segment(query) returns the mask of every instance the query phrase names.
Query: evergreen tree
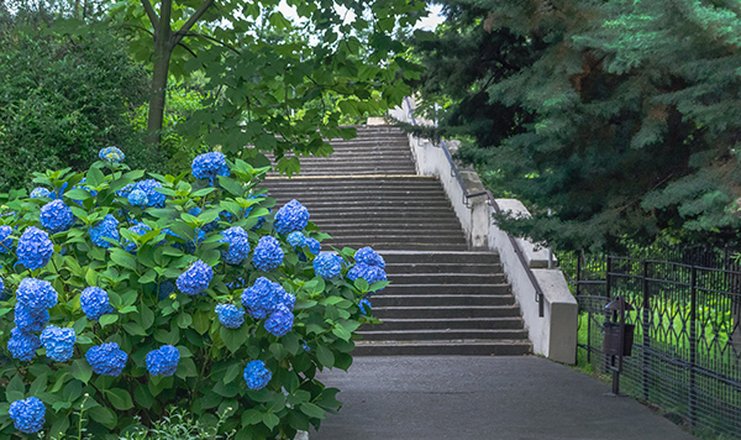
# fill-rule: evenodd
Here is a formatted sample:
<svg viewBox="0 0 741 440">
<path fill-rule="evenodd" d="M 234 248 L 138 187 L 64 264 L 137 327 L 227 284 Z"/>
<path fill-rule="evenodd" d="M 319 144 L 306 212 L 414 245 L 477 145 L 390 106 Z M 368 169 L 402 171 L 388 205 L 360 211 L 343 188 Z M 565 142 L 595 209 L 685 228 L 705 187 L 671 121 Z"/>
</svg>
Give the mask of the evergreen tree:
<svg viewBox="0 0 741 440">
<path fill-rule="evenodd" d="M 661 235 L 698 240 L 739 238 L 741 181 L 739 75 L 741 35 L 740 3 L 729 0 L 616 0 L 579 2 L 566 0 L 498 1 L 459 0 L 446 2 L 447 23 L 431 42 L 428 35 L 418 36 L 417 48 L 429 71 L 423 92 L 433 100 L 446 91 L 453 100 L 442 127 L 470 135 L 476 140 L 461 153 L 478 164 L 486 180 L 498 194 L 515 195 L 530 205 L 533 219 L 503 222 L 512 231 L 569 248 L 601 247 L 623 239 L 652 240 Z M 439 74 L 456 66 L 466 74 L 459 76 Z"/>
</svg>

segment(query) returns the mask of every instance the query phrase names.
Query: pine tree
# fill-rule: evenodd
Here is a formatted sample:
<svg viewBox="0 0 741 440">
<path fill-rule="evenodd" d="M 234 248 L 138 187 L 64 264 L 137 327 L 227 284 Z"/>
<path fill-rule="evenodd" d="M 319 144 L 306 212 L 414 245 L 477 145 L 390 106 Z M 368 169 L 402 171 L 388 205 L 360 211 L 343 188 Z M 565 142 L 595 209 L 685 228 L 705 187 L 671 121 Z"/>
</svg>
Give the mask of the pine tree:
<svg viewBox="0 0 741 440">
<path fill-rule="evenodd" d="M 623 239 L 653 240 L 660 235 L 696 240 L 740 238 L 741 140 L 740 66 L 741 24 L 739 3 L 731 0 L 619 0 L 579 2 L 571 0 L 487 1 L 466 0 L 446 2 L 450 24 L 439 30 L 436 42 L 453 48 L 456 40 L 462 42 L 459 51 L 449 56 L 467 64 L 465 70 L 487 69 L 477 74 L 445 81 L 443 75 L 429 75 L 425 90 L 435 99 L 428 82 L 437 81 L 437 92 L 452 90 L 451 117 L 478 109 L 472 98 L 484 104 L 462 129 L 476 140 L 463 156 L 476 160 L 489 185 L 499 194 L 511 194 L 526 201 L 535 215 L 531 220 L 504 222 L 511 230 L 569 248 L 599 247 Z M 485 61 L 476 65 L 474 52 L 481 54 L 485 45 L 490 52 L 512 54 L 514 41 L 521 51 L 506 68 Z M 428 43 L 416 43 L 425 64 L 449 68 L 456 61 L 438 57 Z M 475 130 L 490 122 L 492 134 Z M 456 118 L 447 118 L 444 126 L 455 127 Z M 465 16 L 469 27 L 454 27 Z"/>
</svg>

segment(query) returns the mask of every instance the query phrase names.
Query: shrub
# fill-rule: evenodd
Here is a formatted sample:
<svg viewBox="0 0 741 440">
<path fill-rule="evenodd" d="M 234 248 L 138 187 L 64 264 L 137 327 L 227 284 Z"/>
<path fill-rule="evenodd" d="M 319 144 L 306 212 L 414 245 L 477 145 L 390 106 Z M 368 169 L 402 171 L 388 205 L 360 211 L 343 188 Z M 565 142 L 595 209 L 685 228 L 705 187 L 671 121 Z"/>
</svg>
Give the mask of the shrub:
<svg viewBox="0 0 741 440">
<path fill-rule="evenodd" d="M 18 190 L 0 210 L 0 279 L 6 299 L 0 302 L 0 332 L 5 360 L 0 368 L 0 381 L 8 401 L 0 404 L 0 433 L 5 439 L 17 430 L 34 431 L 41 428 L 52 437 L 79 432 L 84 412 L 87 434 L 95 438 L 113 438 L 143 429 L 165 416 L 171 404 L 188 412 L 203 426 L 234 434 L 235 439 L 292 438 L 296 432 L 319 424 L 329 410 L 337 410 L 336 389 L 328 388 L 315 377 L 318 370 L 334 367 L 346 369 L 352 363 L 353 334 L 362 323 L 374 320 L 365 316 L 367 295 L 386 286 L 383 260 L 368 248 L 359 253 L 363 270 L 350 282 L 355 252 L 348 247 L 330 257 L 319 253 L 319 241 L 327 237 L 308 221 L 308 211 L 296 200 L 272 213 L 275 201 L 257 187 L 268 169 L 256 169 L 242 160 L 228 161 L 217 152 L 193 161 L 200 180 L 188 175 L 150 175 L 117 162 L 123 155 L 109 148 L 84 174 L 67 169 L 34 174 L 34 183 L 46 189 L 34 191 L 33 198 Z M 314 263 L 318 258 L 333 260 L 332 271 Z M 288 235 L 299 231 L 305 239 L 288 243 Z M 280 219 L 280 232 L 275 231 L 275 218 Z M 143 193 L 131 203 L 134 190 Z M 371 272 L 371 285 L 362 275 Z"/>
</svg>

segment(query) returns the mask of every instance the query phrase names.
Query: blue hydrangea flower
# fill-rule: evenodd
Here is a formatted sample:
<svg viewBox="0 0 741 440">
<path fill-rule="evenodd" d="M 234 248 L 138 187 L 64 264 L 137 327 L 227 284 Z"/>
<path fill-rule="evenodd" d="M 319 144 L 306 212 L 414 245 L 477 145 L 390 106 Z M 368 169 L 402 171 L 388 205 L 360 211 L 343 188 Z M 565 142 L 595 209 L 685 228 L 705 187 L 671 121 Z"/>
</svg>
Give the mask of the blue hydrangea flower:
<svg viewBox="0 0 741 440">
<path fill-rule="evenodd" d="M 316 275 L 326 279 L 331 279 L 340 275 L 343 261 L 339 255 L 331 252 L 322 252 L 314 259 L 313 266 Z"/>
<path fill-rule="evenodd" d="M 161 183 L 153 179 L 146 179 L 138 182 L 133 187 L 131 192 L 138 190 L 145 193 L 147 200 L 146 206 L 153 207 L 164 207 L 166 199 L 165 195 L 155 190 L 162 187 Z"/>
<path fill-rule="evenodd" d="M 292 247 L 297 248 L 303 248 L 306 244 L 306 238 L 302 232 L 298 231 L 295 231 L 290 233 L 287 237 L 287 241 Z"/>
<path fill-rule="evenodd" d="M 151 231 L 153 229 L 144 223 L 140 222 L 137 222 L 127 230 L 140 237 Z M 134 254 L 137 249 L 137 244 L 132 241 L 125 239 L 123 242 L 123 246 L 126 251 Z"/>
<path fill-rule="evenodd" d="M 37 187 L 32 190 L 30 194 L 30 198 L 36 199 L 49 198 L 53 198 L 51 191 L 50 192 L 47 188 L 41 187 Z"/>
<path fill-rule="evenodd" d="M 151 351 L 147 354 L 145 360 L 147 369 L 152 376 L 170 376 L 174 375 L 177 369 L 180 358 L 180 354 L 177 348 L 171 345 L 162 345 L 159 349 Z"/>
<path fill-rule="evenodd" d="M 366 316 L 371 313 L 372 308 L 371 301 L 367 298 L 363 298 L 359 303 L 359 305 L 360 311 L 362 315 Z"/>
<path fill-rule="evenodd" d="M 266 320 L 264 324 L 265 329 L 274 336 L 281 337 L 290 332 L 293 326 L 294 316 L 291 310 L 280 304 L 270 315 Z"/>
<path fill-rule="evenodd" d="M 227 287 L 231 290 L 239 289 L 244 287 L 246 283 L 245 279 L 242 277 L 238 277 L 238 278 L 232 281 L 225 283 Z"/>
<path fill-rule="evenodd" d="M 61 328 L 56 326 L 50 325 L 43 330 L 40 336 L 40 341 L 46 351 L 47 357 L 57 362 L 65 362 L 72 358 L 74 350 L 74 345 L 76 341 L 76 335 L 74 329 L 70 328 Z"/>
<path fill-rule="evenodd" d="M 283 263 L 284 253 L 280 246 L 279 240 L 271 236 L 263 236 L 259 241 L 255 249 L 252 260 L 254 267 L 260 271 L 267 272 L 271 271 L 279 267 Z"/>
<path fill-rule="evenodd" d="M 295 304 L 295 296 L 286 292 L 284 288 L 279 283 L 273 282 L 264 277 L 259 277 L 252 286 L 244 290 L 241 298 L 242 304 L 253 318 L 258 319 L 262 319 L 266 317 L 282 305 L 292 311 Z"/>
<path fill-rule="evenodd" d="M 227 264 L 236 265 L 240 264 L 248 257 L 250 250 L 249 235 L 242 227 L 234 226 L 222 232 L 223 237 L 222 241 L 228 244 L 228 249 L 222 252 L 223 259 Z"/>
<path fill-rule="evenodd" d="M 13 240 L 11 236 L 13 229 L 9 226 L 3 224 L 0 228 L 0 254 L 5 254 L 9 253 L 12 249 L 13 244 Z"/>
<path fill-rule="evenodd" d="M 23 332 L 17 328 L 13 328 L 11 331 L 11 335 L 7 343 L 7 348 L 13 358 L 25 362 L 31 361 L 35 357 L 37 349 L 41 347 L 41 343 L 39 339 L 35 334 Z"/>
<path fill-rule="evenodd" d="M 377 266 L 371 266 L 364 264 L 357 264 L 347 272 L 347 278 L 354 282 L 356 279 L 361 278 L 365 280 L 369 285 L 379 281 L 386 281 L 387 277 L 386 272 L 381 268 Z"/>
<path fill-rule="evenodd" d="M 170 296 L 174 292 L 176 287 L 174 282 L 170 280 L 166 280 L 161 283 L 159 287 L 158 298 L 161 300 L 166 298 Z"/>
<path fill-rule="evenodd" d="M 86 178 L 83 178 L 78 184 L 73 187 L 73 189 L 80 189 L 87 192 L 93 197 L 97 196 L 97 191 L 93 189 L 88 185 L 86 185 Z M 59 191 L 59 196 L 57 197 L 61 199 L 62 195 L 67 184 L 66 185 L 66 181 L 64 185 Z M 77 202 L 80 203 L 80 201 Z"/>
<path fill-rule="evenodd" d="M 14 321 L 18 329 L 23 332 L 30 333 L 36 333 L 41 332 L 46 325 L 50 318 L 48 310 L 44 309 L 34 311 L 26 307 L 22 303 L 18 302 L 15 306 Z"/>
<path fill-rule="evenodd" d="M 195 178 L 200 179 L 208 179 L 212 186 L 217 176 L 229 176 L 230 172 L 224 155 L 219 152 L 210 152 L 199 155 L 192 161 L 192 173 Z"/>
<path fill-rule="evenodd" d="M 112 163 L 122 163 L 125 159 L 125 154 L 118 148 L 114 146 L 111 146 L 100 149 L 98 157 L 102 160 Z"/>
<path fill-rule="evenodd" d="M 81 308 L 89 320 L 96 321 L 105 314 L 113 313 L 114 309 L 110 303 L 109 296 L 107 292 L 101 288 L 92 286 L 94 287 L 88 287 L 82 291 L 80 298 Z"/>
<path fill-rule="evenodd" d="M 177 278 L 176 283 L 179 290 L 184 293 L 191 296 L 200 294 L 207 289 L 213 277 L 213 269 L 203 261 L 199 260 L 195 262 Z"/>
<path fill-rule="evenodd" d="M 90 228 L 89 234 L 94 245 L 105 248 L 110 248 L 114 244 L 106 239 L 110 239 L 116 242 L 120 241 L 120 234 L 118 229 L 119 223 L 117 219 L 109 214 L 104 217 L 104 219 L 96 225 Z"/>
<path fill-rule="evenodd" d="M 119 190 L 115 192 L 117 196 L 127 198 L 130 193 L 134 190 L 135 184 L 133 183 L 129 183 Z"/>
<path fill-rule="evenodd" d="M 381 268 L 385 268 L 385 262 L 382 256 L 378 254 L 375 250 L 370 247 L 364 247 L 358 250 L 357 250 L 354 256 L 356 263 L 361 264 L 365 264 L 371 266 L 376 266 Z"/>
<path fill-rule="evenodd" d="M 306 245 L 309 249 L 309 250 L 312 254 L 317 255 L 319 254 L 321 249 L 321 245 L 319 241 L 313 238 L 307 238 L 306 241 Z"/>
<path fill-rule="evenodd" d="M 128 355 L 120 348 L 118 344 L 114 342 L 110 342 L 94 346 L 89 349 L 85 355 L 86 360 L 96 374 L 115 377 L 119 376 L 122 372 L 128 360 Z"/>
<path fill-rule="evenodd" d="M 31 278 L 24 278 L 20 283 L 16 291 L 16 298 L 19 303 L 33 313 L 38 313 L 45 309 L 49 309 L 57 305 L 58 295 L 52 286 L 48 281 Z"/>
<path fill-rule="evenodd" d="M 45 422 L 45 416 L 46 410 L 42 401 L 36 397 L 29 397 L 22 400 L 16 400 L 10 404 L 8 412 L 9 417 L 13 420 L 15 429 L 26 434 L 33 434 L 41 431 Z"/>
<path fill-rule="evenodd" d="M 48 233 L 35 227 L 31 226 L 26 229 L 19 240 L 16 252 L 18 258 L 18 262 L 28 269 L 33 270 L 43 267 L 48 263 L 53 253 L 53 244 L 50 239 Z"/>
<path fill-rule="evenodd" d="M 278 210 L 275 216 L 275 221 L 274 226 L 276 231 L 281 234 L 287 234 L 291 232 L 303 230 L 308 224 L 309 218 L 310 216 L 307 208 L 304 207 L 300 202 L 295 199 L 293 199 Z"/>
<path fill-rule="evenodd" d="M 132 188 L 128 193 L 126 197 L 128 201 L 132 206 L 136 206 L 141 207 L 147 206 L 148 202 L 147 194 L 144 190 Z"/>
<path fill-rule="evenodd" d="M 239 308 L 232 304 L 220 304 L 215 307 L 215 311 L 221 324 L 225 327 L 231 329 L 237 329 L 241 327 L 245 320 L 245 312 L 243 309 Z"/>
<path fill-rule="evenodd" d="M 246 364 L 243 376 L 248 388 L 252 390 L 259 390 L 267 386 L 272 377 L 272 373 L 267 369 L 265 363 L 260 360 L 253 360 Z"/>
<path fill-rule="evenodd" d="M 53 233 L 61 232 L 68 229 L 72 226 L 74 218 L 72 211 L 62 200 L 55 200 L 44 205 L 40 211 L 40 221 L 43 227 Z"/>
</svg>

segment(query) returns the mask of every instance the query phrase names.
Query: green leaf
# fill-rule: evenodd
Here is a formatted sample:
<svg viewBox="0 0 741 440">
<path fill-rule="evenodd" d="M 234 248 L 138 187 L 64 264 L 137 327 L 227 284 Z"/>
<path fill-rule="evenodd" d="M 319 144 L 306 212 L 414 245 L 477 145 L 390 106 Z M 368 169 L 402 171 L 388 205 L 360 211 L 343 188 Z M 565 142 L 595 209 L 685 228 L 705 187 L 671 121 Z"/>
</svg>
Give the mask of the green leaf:
<svg viewBox="0 0 741 440">
<path fill-rule="evenodd" d="M 241 363 L 237 362 L 229 366 L 224 374 L 223 383 L 228 384 L 238 377 L 243 370 L 243 367 Z"/>
<path fill-rule="evenodd" d="M 105 407 L 101 406 L 97 406 L 88 410 L 87 414 L 90 419 L 94 420 L 109 429 L 114 429 L 117 424 L 117 417 L 115 413 L 109 409 Z"/>
<path fill-rule="evenodd" d="M 113 407 L 117 409 L 122 411 L 130 409 L 133 407 L 133 403 L 132 399 L 130 395 L 126 390 L 119 388 L 113 388 L 109 389 L 103 390 L 103 392 Z"/>
<path fill-rule="evenodd" d="M 309 402 L 299 404 L 300 410 L 309 417 L 319 419 L 324 419 L 326 416 L 326 411 L 314 404 Z"/>
<path fill-rule="evenodd" d="M 330 368 L 334 366 L 335 359 L 333 353 L 327 347 L 323 345 L 319 345 L 316 349 L 317 358 L 321 364 L 325 367 Z"/>
<path fill-rule="evenodd" d="M 277 416 L 273 413 L 265 413 L 262 417 L 262 421 L 268 428 L 272 430 L 274 428 L 280 423 L 280 420 L 278 416 Z"/>
<path fill-rule="evenodd" d="M 7 385 L 5 392 L 6 398 L 8 402 L 12 402 L 16 400 L 23 399 L 25 394 L 25 385 L 22 378 L 19 374 L 16 374 L 10 381 Z"/>
<path fill-rule="evenodd" d="M 122 249 L 115 248 L 110 250 L 110 259 L 117 265 L 133 271 L 137 271 L 137 265 L 136 258 L 132 255 Z"/>
<path fill-rule="evenodd" d="M 241 420 L 242 426 L 246 426 L 245 427 L 258 424 L 262 421 L 262 413 L 255 409 L 248 409 L 242 413 Z"/>
<path fill-rule="evenodd" d="M 118 315 L 114 314 L 107 314 L 100 317 L 99 320 L 101 327 L 105 327 L 114 323 L 118 321 L 119 317 Z"/>
<path fill-rule="evenodd" d="M 81 359 L 76 359 L 70 367 L 70 373 L 72 377 L 78 380 L 87 385 L 92 377 L 93 372 L 89 364 L 85 361 Z"/>
<path fill-rule="evenodd" d="M 238 329 L 229 329 L 222 327 L 220 329 L 220 335 L 225 345 L 229 351 L 233 353 L 237 351 L 246 341 L 249 334 L 249 330 L 247 325 L 244 325 Z"/>
</svg>

